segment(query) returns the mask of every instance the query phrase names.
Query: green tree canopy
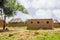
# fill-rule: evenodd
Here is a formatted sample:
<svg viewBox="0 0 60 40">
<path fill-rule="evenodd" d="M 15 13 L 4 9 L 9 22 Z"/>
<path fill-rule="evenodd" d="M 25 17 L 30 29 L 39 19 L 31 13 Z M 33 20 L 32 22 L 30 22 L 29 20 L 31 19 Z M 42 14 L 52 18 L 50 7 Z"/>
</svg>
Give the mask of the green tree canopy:
<svg viewBox="0 0 60 40">
<path fill-rule="evenodd" d="M 27 10 L 24 8 L 24 6 L 18 3 L 17 0 L 3 0 L 1 1 L 0 2 L 1 4 L 0 5 L 3 10 L 4 14 L 3 12 L 4 18 L 4 25 L 3 30 L 5 30 L 5 27 L 6 17 L 10 17 L 16 15 L 16 13 L 14 12 L 18 11 L 22 11 L 20 12 L 28 14 Z"/>
<path fill-rule="evenodd" d="M 6 0 L 2 1 L 4 2 L 4 13 L 8 16 L 13 16 L 9 14 L 11 13 L 6 11 L 12 11 L 10 12 L 14 14 L 16 11 L 22 11 L 20 12 L 28 14 L 27 10 L 25 9 L 23 5 L 19 4 L 16 0 Z"/>
</svg>

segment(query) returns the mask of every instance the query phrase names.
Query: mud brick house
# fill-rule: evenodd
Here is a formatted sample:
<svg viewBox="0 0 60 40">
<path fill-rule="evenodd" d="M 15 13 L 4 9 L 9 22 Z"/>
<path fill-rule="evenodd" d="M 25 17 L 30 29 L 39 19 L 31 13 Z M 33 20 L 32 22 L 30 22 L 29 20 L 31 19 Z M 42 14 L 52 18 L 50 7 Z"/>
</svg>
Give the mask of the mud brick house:
<svg viewBox="0 0 60 40">
<path fill-rule="evenodd" d="M 31 30 L 30 29 L 32 30 L 39 29 L 53 29 L 54 24 L 52 19 L 29 19 L 27 23 L 27 27 L 28 25 L 27 29 Z"/>
<path fill-rule="evenodd" d="M 23 21 L 19 18 L 14 18 L 16 19 L 12 19 L 8 24 L 8 26 L 25 26 L 24 22 L 21 22 Z"/>
<path fill-rule="evenodd" d="M 60 28 L 60 22 L 59 22 L 56 20 L 54 20 L 54 27 L 56 28 Z"/>
<path fill-rule="evenodd" d="M 60 28 L 60 23 L 54 23 L 54 27 L 56 28 Z"/>
</svg>

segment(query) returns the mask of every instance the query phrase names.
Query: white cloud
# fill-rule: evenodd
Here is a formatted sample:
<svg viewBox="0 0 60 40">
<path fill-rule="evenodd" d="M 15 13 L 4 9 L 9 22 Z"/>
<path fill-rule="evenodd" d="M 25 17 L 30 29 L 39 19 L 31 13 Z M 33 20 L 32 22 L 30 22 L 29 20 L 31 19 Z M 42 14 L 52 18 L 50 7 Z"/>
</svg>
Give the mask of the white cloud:
<svg viewBox="0 0 60 40">
<path fill-rule="evenodd" d="M 34 8 L 54 8 L 57 7 L 59 5 L 58 0 L 33 0 L 33 2 L 31 3 L 32 7 L 34 7 Z M 58 5 L 57 4 L 58 4 Z M 56 6 L 57 5 L 57 6 Z"/>
<path fill-rule="evenodd" d="M 53 14 L 58 18 L 60 19 L 60 9 L 55 9 L 57 10 L 53 10 Z"/>
<path fill-rule="evenodd" d="M 60 0 L 33 0 L 30 2 L 27 0 L 19 0 L 17 1 L 26 7 L 24 8 L 27 8 L 32 7 L 37 9 L 38 8 L 60 8 Z"/>
<path fill-rule="evenodd" d="M 33 17 L 31 15 L 27 14 L 23 14 L 22 18 L 24 16 L 25 19 L 31 19 Z"/>
<path fill-rule="evenodd" d="M 24 22 L 26 19 L 31 19 L 32 18 L 32 16 L 28 14 L 25 14 L 20 12 L 18 10 L 17 15 L 15 16 L 15 18 L 21 18 Z M 17 17 L 16 17 L 17 16 Z"/>
<path fill-rule="evenodd" d="M 31 6 L 30 2 L 29 2 L 26 0 L 16 0 L 26 8 L 29 8 Z"/>
<path fill-rule="evenodd" d="M 21 4 L 25 6 L 25 8 L 29 9 L 28 8 L 35 8 L 35 9 L 39 9 L 37 11 L 35 11 L 36 13 L 33 13 L 35 16 L 34 16 L 35 18 L 53 18 L 53 15 L 56 16 L 58 19 L 60 19 L 60 0 L 32 0 L 31 2 L 29 2 L 27 0 L 17 0 L 22 3 Z M 27 18 L 33 18 L 31 15 L 25 15 L 24 13 L 22 17 L 24 17 L 23 19 L 27 19 Z M 31 9 L 30 11 L 32 11 Z M 44 10 L 47 9 L 47 10 Z M 54 10 L 51 10 L 54 9 Z M 52 13 L 54 13 L 52 14 Z M 55 9 L 56 8 L 56 9 Z M 58 8 L 58 9 L 57 9 Z M 24 16 L 25 16 L 25 17 Z"/>
<path fill-rule="evenodd" d="M 37 10 L 36 14 L 37 18 L 46 18 L 44 19 L 48 18 L 52 18 L 51 13 L 50 15 L 50 10 L 45 11 L 47 10 Z"/>
<path fill-rule="evenodd" d="M 34 8 L 37 8 L 44 7 L 46 2 L 43 0 L 34 0 L 31 2 L 31 6 Z"/>
</svg>

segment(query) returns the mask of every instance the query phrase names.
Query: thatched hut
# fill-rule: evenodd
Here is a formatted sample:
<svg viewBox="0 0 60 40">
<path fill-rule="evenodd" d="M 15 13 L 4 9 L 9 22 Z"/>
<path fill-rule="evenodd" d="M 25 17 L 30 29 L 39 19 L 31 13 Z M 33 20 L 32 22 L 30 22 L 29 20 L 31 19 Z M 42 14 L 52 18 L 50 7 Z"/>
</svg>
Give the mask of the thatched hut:
<svg viewBox="0 0 60 40">
<path fill-rule="evenodd" d="M 14 18 L 13 20 L 12 18 L 8 24 L 8 26 L 25 26 L 24 22 L 19 18 Z"/>
</svg>

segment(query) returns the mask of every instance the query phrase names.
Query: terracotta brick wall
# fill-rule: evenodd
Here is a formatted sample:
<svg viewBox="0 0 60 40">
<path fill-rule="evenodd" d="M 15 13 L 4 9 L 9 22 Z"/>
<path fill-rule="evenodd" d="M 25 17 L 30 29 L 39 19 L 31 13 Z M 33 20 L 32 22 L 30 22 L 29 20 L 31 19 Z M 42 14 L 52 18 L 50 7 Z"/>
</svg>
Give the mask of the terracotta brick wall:
<svg viewBox="0 0 60 40">
<path fill-rule="evenodd" d="M 27 26 L 28 26 L 27 29 L 33 29 L 31 30 L 36 29 L 52 29 L 53 28 L 53 24 L 54 24 L 52 19 L 30 19 L 29 21 L 28 19 Z"/>
<path fill-rule="evenodd" d="M 24 22 L 10 22 L 9 21 L 8 26 L 25 26 Z"/>
<path fill-rule="evenodd" d="M 3 20 L 0 20 L 0 27 L 3 27 L 4 23 L 3 24 Z"/>
</svg>

